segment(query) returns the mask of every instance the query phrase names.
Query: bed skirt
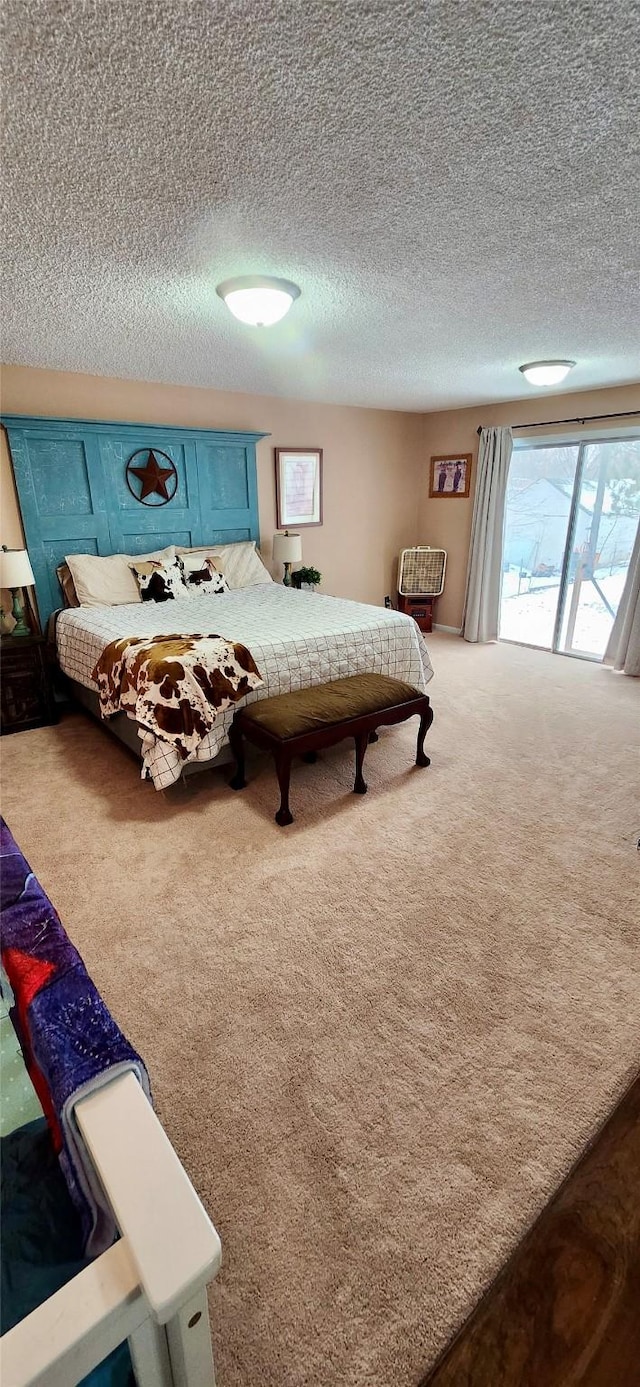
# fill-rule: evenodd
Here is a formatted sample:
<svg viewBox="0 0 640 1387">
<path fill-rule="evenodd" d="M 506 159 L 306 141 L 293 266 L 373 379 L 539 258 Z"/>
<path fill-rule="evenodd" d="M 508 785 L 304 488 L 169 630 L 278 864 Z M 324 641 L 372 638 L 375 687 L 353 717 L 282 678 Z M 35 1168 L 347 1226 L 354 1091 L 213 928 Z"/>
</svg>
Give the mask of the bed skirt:
<svg viewBox="0 0 640 1387">
<path fill-rule="evenodd" d="M 132 752 L 138 760 L 142 761 L 140 736 L 139 736 L 140 724 L 125 713 L 117 713 L 107 720 L 101 717 L 98 694 L 66 675 L 61 676 L 71 699 L 79 704 L 109 733 L 114 736 Z M 184 764 L 181 777 L 233 764 L 234 759 L 228 742 L 213 760 L 205 761 L 191 761 Z"/>
</svg>

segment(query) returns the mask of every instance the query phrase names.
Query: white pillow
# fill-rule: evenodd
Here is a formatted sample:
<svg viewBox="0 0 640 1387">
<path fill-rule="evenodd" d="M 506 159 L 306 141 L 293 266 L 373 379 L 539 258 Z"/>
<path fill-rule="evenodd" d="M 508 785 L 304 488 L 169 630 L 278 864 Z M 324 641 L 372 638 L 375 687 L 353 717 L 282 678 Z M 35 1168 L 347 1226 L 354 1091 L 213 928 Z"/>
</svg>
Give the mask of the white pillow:
<svg viewBox="0 0 640 1387">
<path fill-rule="evenodd" d="M 197 552 L 212 557 L 222 571 L 231 589 L 239 589 L 256 585 L 270 583 L 274 581 L 264 564 L 257 550 L 255 540 L 224 544 L 213 543 L 195 548 L 177 548 L 177 554 L 183 555 Z"/>
<path fill-rule="evenodd" d="M 90 555 L 69 555 L 64 557 L 73 579 L 80 606 L 117 605 L 141 602 L 140 590 L 129 564 L 137 561 L 141 562 L 155 559 L 172 561 L 175 557 L 175 545 L 170 545 L 164 549 L 141 555 L 117 554 L 106 557 Z"/>
</svg>

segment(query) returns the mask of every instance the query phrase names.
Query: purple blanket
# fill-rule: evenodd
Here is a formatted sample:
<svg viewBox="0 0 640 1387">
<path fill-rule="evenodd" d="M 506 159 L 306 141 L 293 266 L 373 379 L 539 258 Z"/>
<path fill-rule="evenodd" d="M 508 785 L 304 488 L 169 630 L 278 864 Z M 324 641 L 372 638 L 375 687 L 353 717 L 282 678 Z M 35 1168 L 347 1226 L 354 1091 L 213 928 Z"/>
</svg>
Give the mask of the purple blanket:
<svg viewBox="0 0 640 1387">
<path fill-rule="evenodd" d="M 4 820 L 0 820 L 1 947 L 3 967 L 10 983 L 15 1003 L 13 1018 L 31 1078 L 46 1115 L 69 1189 L 82 1221 L 87 1255 L 95 1257 L 111 1245 L 117 1232 L 113 1217 L 82 1141 L 75 1116 L 76 1103 L 123 1072 L 133 1071 L 149 1097 L 149 1081 L 143 1062 L 116 1025 L 85 968 L 80 956 L 69 940 L 57 914 L 19 850 Z"/>
</svg>

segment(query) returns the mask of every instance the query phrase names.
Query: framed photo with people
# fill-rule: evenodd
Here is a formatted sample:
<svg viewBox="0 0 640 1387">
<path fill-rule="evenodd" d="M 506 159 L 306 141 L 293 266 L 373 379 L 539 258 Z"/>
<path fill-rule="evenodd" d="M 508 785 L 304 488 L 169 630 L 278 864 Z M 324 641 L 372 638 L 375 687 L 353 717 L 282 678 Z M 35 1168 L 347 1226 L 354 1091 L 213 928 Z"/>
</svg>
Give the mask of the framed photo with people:
<svg viewBox="0 0 640 1387">
<path fill-rule="evenodd" d="M 470 482 L 472 459 L 472 454 L 459 454 L 457 455 L 434 456 L 430 457 L 429 497 L 468 497 L 470 493 Z"/>
</svg>

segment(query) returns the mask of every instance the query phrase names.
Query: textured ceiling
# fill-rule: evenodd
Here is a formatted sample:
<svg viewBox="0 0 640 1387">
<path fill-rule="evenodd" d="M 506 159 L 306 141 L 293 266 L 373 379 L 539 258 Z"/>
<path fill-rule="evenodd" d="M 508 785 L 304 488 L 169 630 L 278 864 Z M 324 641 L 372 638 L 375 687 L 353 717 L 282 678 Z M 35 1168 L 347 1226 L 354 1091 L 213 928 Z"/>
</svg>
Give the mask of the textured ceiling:
<svg viewBox="0 0 640 1387">
<path fill-rule="evenodd" d="M 526 395 L 517 364 L 539 357 L 575 357 L 579 363 L 565 388 L 624 383 L 640 376 L 638 113 L 638 9 L 632 0 L 440 0 L 424 5 L 405 0 L 63 0 L 4 0 L 4 218 L 3 357 L 12 362 L 307 398 L 422 410 Z M 266 331 L 239 325 L 214 293 L 217 282 L 242 272 L 273 273 L 298 282 L 303 294 L 283 323 Z"/>
</svg>

